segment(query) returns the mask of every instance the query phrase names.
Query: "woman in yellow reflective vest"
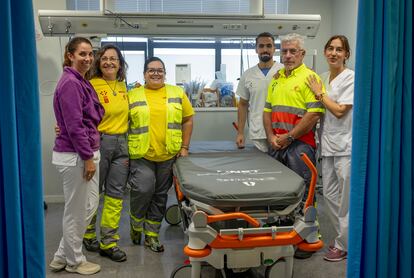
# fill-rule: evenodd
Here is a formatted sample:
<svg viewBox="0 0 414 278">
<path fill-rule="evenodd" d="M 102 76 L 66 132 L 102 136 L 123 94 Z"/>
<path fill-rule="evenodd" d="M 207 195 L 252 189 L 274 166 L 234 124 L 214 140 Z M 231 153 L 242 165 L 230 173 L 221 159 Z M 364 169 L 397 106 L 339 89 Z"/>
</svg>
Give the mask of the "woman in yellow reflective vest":
<svg viewBox="0 0 414 278">
<path fill-rule="evenodd" d="M 156 252 L 163 252 L 164 248 L 159 239 L 159 233 L 161 222 L 166 210 L 167 193 L 172 184 L 172 166 L 177 156 L 187 156 L 193 125 L 193 110 L 190 102 L 181 88 L 176 86 L 165 84 L 165 77 L 166 73 L 165 66 L 162 60 L 156 57 L 147 59 L 144 65 L 144 73 L 145 85 L 132 90 L 128 93 L 129 101 L 129 117 L 130 121 L 128 133 L 128 142 L 130 161 L 130 170 L 129 183 L 131 187 L 130 197 L 131 239 L 134 244 L 140 244 L 142 232 L 145 236 L 145 246 Z"/>
</svg>

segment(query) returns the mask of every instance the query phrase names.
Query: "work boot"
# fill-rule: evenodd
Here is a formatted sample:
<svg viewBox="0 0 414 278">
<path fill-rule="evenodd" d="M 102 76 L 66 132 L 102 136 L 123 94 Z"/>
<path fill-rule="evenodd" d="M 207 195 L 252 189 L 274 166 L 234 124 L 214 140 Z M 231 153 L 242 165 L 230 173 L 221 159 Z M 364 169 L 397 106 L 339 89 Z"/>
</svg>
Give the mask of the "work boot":
<svg viewBox="0 0 414 278">
<path fill-rule="evenodd" d="M 310 258 L 313 254 L 314 253 L 316 252 L 312 251 L 307 251 L 299 249 L 296 249 L 295 253 L 294 254 L 294 258 L 299 259 L 306 259 Z"/>
<path fill-rule="evenodd" d="M 140 245 L 141 241 L 142 234 L 141 232 L 135 231 L 133 229 L 131 225 L 130 230 L 130 236 L 132 241 L 134 245 Z"/>
<path fill-rule="evenodd" d="M 83 240 L 83 244 L 88 251 L 93 252 L 98 252 L 100 250 L 100 246 L 99 241 L 95 238 L 88 239 L 84 238 Z"/>
<path fill-rule="evenodd" d="M 121 262 L 127 260 L 127 257 L 125 252 L 121 250 L 116 246 L 111 248 L 105 249 L 100 249 L 100 252 L 99 252 L 101 256 L 105 256 L 109 257 L 112 261 L 119 262 Z"/>
<path fill-rule="evenodd" d="M 157 252 L 162 252 L 164 251 L 164 247 L 159 241 L 158 237 L 150 236 L 145 236 L 145 246 L 150 248 L 152 251 Z"/>
</svg>

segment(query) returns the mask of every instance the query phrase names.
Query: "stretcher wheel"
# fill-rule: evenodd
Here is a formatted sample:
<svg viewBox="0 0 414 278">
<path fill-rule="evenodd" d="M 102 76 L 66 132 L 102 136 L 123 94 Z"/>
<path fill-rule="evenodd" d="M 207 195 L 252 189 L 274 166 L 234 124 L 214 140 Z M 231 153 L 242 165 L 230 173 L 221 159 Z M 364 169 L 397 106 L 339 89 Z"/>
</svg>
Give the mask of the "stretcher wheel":
<svg viewBox="0 0 414 278">
<path fill-rule="evenodd" d="M 171 274 L 170 278 L 190 278 L 191 276 L 191 264 L 185 264 L 187 265 L 182 265 L 175 268 L 175 269 Z"/>
<path fill-rule="evenodd" d="M 181 221 L 181 216 L 179 206 L 176 204 L 169 206 L 166 211 L 165 218 L 166 222 L 171 225 L 178 225 Z"/>
<path fill-rule="evenodd" d="M 284 259 L 281 259 L 276 262 L 270 266 L 267 267 L 265 271 L 265 278 L 270 278 L 283 277 L 292 278 L 293 276 L 293 270 Z"/>
</svg>

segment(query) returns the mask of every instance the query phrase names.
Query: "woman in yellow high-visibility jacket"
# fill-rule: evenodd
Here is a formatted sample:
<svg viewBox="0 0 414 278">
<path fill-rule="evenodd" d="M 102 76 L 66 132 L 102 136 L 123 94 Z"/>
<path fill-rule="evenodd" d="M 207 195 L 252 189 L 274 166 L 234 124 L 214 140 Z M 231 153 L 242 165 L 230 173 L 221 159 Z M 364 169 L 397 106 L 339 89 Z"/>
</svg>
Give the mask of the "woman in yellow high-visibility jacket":
<svg viewBox="0 0 414 278">
<path fill-rule="evenodd" d="M 147 59 L 144 66 L 144 73 L 145 85 L 132 90 L 128 93 L 129 101 L 129 119 L 128 142 L 130 161 L 130 170 L 129 183 L 131 187 L 130 198 L 131 238 L 134 244 L 140 244 L 142 232 L 145 234 L 145 246 L 156 252 L 163 252 L 164 248 L 159 239 L 159 233 L 161 222 L 166 210 L 167 193 L 172 184 L 172 166 L 177 156 L 187 156 L 193 125 L 193 110 L 190 102 L 183 90 L 176 86 L 165 84 L 165 66 L 162 60 L 156 57 Z"/>
</svg>

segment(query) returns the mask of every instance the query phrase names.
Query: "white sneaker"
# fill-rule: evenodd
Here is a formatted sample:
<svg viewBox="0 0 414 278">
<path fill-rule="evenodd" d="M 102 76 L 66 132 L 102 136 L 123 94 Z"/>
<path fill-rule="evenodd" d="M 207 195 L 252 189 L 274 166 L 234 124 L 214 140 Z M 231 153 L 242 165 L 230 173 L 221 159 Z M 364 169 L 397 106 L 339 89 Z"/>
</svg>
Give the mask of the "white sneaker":
<svg viewBox="0 0 414 278">
<path fill-rule="evenodd" d="M 100 265 L 91 262 L 85 261 L 79 264 L 80 265 L 74 266 L 66 265 L 65 270 L 68 272 L 72 273 L 76 273 L 84 275 L 91 275 L 96 273 L 100 271 L 101 268 Z"/>
<path fill-rule="evenodd" d="M 62 270 L 67 266 L 66 261 L 63 260 L 58 258 L 54 258 L 50 264 L 49 265 L 50 269 L 55 272 L 61 271 Z"/>
</svg>

